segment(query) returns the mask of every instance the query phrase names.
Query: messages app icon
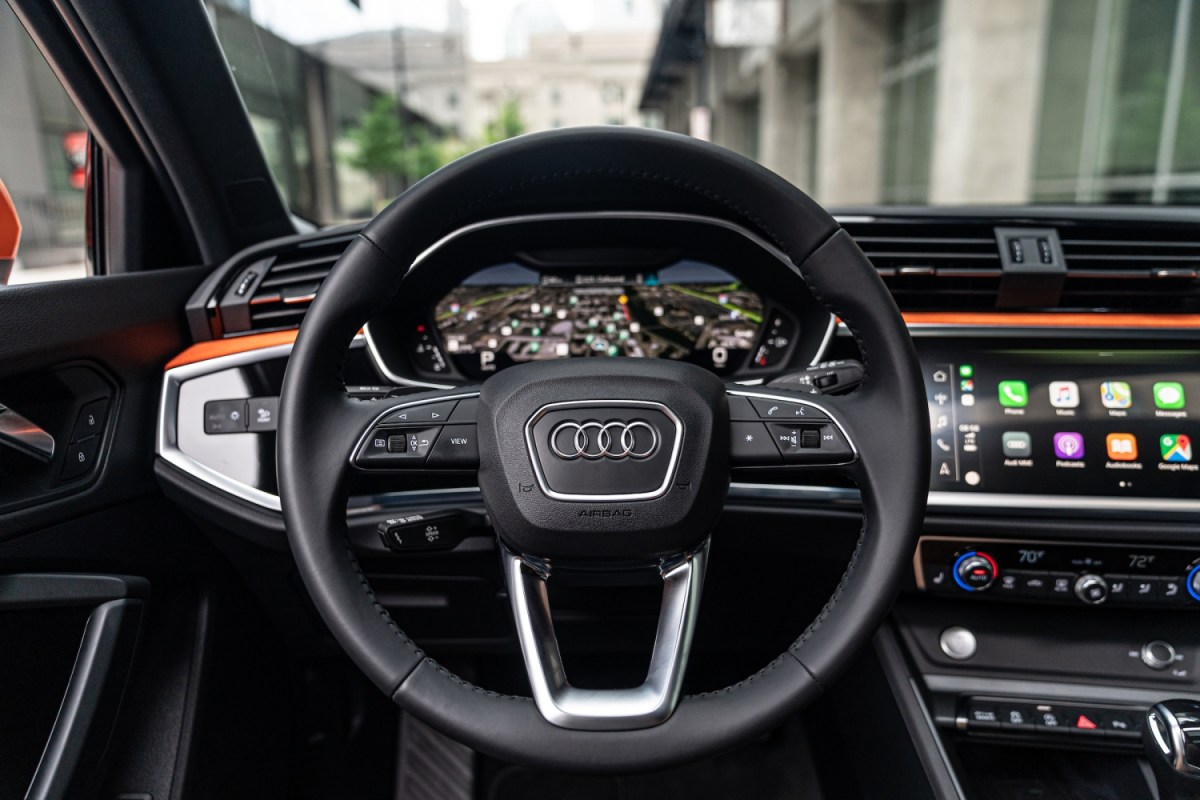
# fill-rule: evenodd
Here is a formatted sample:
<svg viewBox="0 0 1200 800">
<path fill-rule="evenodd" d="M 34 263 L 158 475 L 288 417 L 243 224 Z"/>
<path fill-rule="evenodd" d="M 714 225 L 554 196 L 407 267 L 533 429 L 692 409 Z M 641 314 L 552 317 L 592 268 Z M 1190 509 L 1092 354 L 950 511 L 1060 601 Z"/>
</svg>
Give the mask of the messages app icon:
<svg viewBox="0 0 1200 800">
<path fill-rule="evenodd" d="M 1185 408 L 1185 394 L 1182 384 L 1175 382 L 1156 382 L 1153 387 L 1153 392 L 1156 406 L 1161 409 L 1168 409 L 1172 410 Z"/>
</svg>

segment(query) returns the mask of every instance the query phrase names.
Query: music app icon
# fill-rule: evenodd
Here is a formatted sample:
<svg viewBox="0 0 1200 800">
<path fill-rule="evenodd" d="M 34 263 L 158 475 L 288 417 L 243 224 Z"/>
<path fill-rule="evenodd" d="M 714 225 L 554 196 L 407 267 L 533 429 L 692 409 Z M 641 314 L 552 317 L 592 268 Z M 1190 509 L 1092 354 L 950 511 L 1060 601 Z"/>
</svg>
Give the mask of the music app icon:
<svg viewBox="0 0 1200 800">
<path fill-rule="evenodd" d="M 1075 408 L 1079 406 L 1080 396 L 1078 384 L 1073 381 L 1052 381 L 1049 387 L 1049 392 L 1051 405 L 1056 408 Z"/>
</svg>

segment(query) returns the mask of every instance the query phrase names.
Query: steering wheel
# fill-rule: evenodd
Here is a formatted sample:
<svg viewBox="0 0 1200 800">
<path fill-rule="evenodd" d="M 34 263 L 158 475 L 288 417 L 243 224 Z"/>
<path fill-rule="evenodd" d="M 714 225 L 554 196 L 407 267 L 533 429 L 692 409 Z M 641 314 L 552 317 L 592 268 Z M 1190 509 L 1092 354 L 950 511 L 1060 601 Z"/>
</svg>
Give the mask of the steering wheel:
<svg viewBox="0 0 1200 800">
<path fill-rule="evenodd" d="M 795 187 L 752 161 L 718 147 L 675 134 L 623 128 L 582 128 L 522 136 L 468 155 L 419 182 L 378 215 L 346 249 L 305 317 L 285 372 L 277 443 L 280 496 L 291 549 L 307 590 L 335 638 L 366 675 L 401 707 L 455 740 L 501 759 L 563 771 L 637 771 L 685 762 L 748 741 L 814 700 L 884 620 L 912 554 L 928 488 L 928 416 L 920 368 L 904 322 L 875 269 L 833 218 Z M 582 359 L 534 362 L 511 367 L 474 388 L 405 396 L 384 403 L 348 398 L 339 369 L 354 336 L 421 268 L 420 254 L 452 231 L 479 221 L 536 212 L 680 211 L 725 221 L 746 229 L 783 252 L 822 304 L 848 327 L 857 340 L 867 376 L 857 390 L 843 397 L 725 385 L 701 367 L 668 360 Z M 755 417 L 752 402 L 766 398 L 793 411 L 795 431 L 817 431 L 782 460 L 802 480 L 821 470 L 851 478 L 861 489 L 864 524 L 846 571 L 824 608 L 787 650 L 754 675 L 716 692 L 681 697 L 681 686 L 701 597 L 709 539 L 731 481 L 731 426 Z M 378 601 L 350 546 L 345 514 L 348 478 L 361 469 L 438 470 L 443 463 L 478 464 L 478 483 L 503 559 L 514 620 L 534 697 L 497 695 L 452 674 L 417 648 Z M 561 661 L 547 588 L 558 572 L 577 568 L 610 573 L 651 569 L 662 579 L 663 600 L 646 681 L 633 689 L 590 690 L 571 686 Z"/>
</svg>

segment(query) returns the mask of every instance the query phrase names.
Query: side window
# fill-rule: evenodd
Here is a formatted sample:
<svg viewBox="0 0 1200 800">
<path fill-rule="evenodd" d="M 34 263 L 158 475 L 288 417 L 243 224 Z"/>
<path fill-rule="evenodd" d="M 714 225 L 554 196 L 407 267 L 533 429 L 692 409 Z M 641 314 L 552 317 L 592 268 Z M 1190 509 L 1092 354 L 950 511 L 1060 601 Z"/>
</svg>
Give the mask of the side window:
<svg viewBox="0 0 1200 800">
<path fill-rule="evenodd" d="M 7 283 L 16 284 L 84 277 L 89 273 L 85 252 L 85 179 L 89 140 L 82 117 L 7 3 L 0 3 L 0 106 L 0 180 L 11 197 L 19 219 L 21 231 L 19 246 Z M 0 269 L 0 284 L 5 272 Z"/>
</svg>

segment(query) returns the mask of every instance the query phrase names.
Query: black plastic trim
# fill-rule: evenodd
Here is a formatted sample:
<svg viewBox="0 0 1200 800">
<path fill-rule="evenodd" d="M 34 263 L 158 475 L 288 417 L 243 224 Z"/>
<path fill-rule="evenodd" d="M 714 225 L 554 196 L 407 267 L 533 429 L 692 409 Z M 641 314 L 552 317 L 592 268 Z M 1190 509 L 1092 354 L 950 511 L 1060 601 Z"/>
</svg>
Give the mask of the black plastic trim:
<svg viewBox="0 0 1200 800">
<path fill-rule="evenodd" d="M 111 575 L 54 573 L 46 574 L 31 573 L 0 576 L 0 611 L 63 607 L 94 606 L 86 624 L 74 667 L 55 721 L 26 795 L 27 800 L 86 797 L 93 795 L 135 652 L 149 583 L 143 578 Z"/>
</svg>

